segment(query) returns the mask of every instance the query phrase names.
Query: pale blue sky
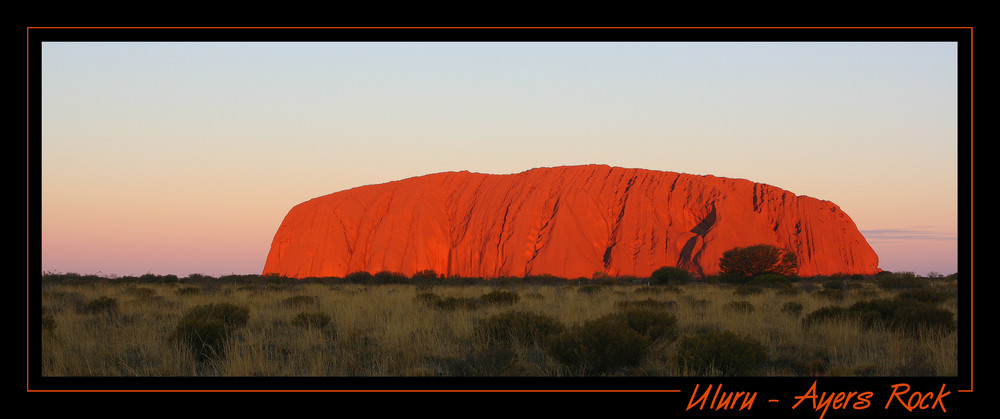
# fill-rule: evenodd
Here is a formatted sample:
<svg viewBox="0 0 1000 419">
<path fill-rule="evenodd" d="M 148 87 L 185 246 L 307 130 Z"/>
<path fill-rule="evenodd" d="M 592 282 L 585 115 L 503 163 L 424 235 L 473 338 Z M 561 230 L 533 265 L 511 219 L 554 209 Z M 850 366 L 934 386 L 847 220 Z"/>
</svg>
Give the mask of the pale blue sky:
<svg viewBox="0 0 1000 419">
<path fill-rule="evenodd" d="M 951 273 L 957 269 L 958 203 L 958 155 L 957 52 L 955 43 L 674 43 L 670 42 L 606 43 L 383 43 L 124 43 L 43 43 L 42 223 L 43 271 L 120 274 L 257 273 L 262 267 L 270 242 L 284 214 L 296 203 L 351 187 L 446 171 L 513 173 L 537 167 L 593 163 L 750 179 L 839 204 L 869 236 L 886 270 Z"/>
</svg>

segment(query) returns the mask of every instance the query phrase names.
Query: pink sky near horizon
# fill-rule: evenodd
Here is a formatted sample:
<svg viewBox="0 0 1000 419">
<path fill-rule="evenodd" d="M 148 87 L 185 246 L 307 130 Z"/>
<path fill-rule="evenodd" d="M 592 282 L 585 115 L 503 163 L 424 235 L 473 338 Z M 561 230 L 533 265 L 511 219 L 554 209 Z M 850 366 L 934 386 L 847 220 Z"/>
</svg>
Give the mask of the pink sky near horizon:
<svg viewBox="0 0 1000 419">
<path fill-rule="evenodd" d="M 598 164 L 748 179 L 836 203 L 851 217 L 879 255 L 882 270 L 948 274 L 960 271 L 959 241 L 966 241 L 958 185 L 969 180 L 959 169 L 969 158 L 959 154 L 956 47 L 947 43 L 514 43 L 481 44 L 367 43 L 72 43 L 43 44 L 41 176 L 41 270 L 118 276 L 146 274 L 260 274 L 272 238 L 286 212 L 300 202 L 348 188 L 444 171 L 515 173 L 537 167 Z"/>
</svg>

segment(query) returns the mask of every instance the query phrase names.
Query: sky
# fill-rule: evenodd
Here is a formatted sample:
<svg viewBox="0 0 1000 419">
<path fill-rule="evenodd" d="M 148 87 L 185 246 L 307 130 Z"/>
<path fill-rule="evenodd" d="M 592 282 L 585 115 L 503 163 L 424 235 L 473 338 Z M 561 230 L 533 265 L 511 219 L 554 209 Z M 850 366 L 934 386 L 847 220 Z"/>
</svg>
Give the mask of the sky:
<svg viewBox="0 0 1000 419">
<path fill-rule="evenodd" d="M 878 254 L 882 270 L 948 274 L 959 271 L 958 240 L 967 238 L 959 223 L 959 189 L 969 176 L 960 176 L 959 130 L 957 45 L 949 42 L 400 42 L 43 42 L 41 65 L 41 267 L 43 272 L 123 275 L 255 274 L 261 272 L 274 234 L 288 210 L 306 200 L 353 187 L 439 172 L 516 173 L 538 167 L 595 164 L 747 179 L 836 203 L 849 215 Z"/>
</svg>

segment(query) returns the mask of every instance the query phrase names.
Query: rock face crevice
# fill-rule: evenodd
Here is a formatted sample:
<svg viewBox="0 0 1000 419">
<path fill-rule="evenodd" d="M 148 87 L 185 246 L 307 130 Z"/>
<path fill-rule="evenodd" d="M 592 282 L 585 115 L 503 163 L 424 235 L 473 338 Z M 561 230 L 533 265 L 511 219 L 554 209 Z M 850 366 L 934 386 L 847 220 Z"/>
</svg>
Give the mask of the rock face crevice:
<svg viewBox="0 0 1000 419">
<path fill-rule="evenodd" d="M 471 277 L 523 276 L 549 274 L 565 278 L 590 277 L 595 274 L 647 276 L 661 266 L 679 266 L 701 276 L 718 273 L 718 258 L 730 248 L 765 243 L 797 252 L 800 276 L 878 273 L 878 258 L 850 218 L 835 204 L 747 180 L 595 165 L 532 169 L 518 174 L 496 175 L 465 172 L 440 173 L 354 188 L 309 200 L 291 208 L 275 235 L 262 273 L 294 277 L 340 277 L 355 271 L 413 273 L 429 269 L 443 274 Z"/>
</svg>

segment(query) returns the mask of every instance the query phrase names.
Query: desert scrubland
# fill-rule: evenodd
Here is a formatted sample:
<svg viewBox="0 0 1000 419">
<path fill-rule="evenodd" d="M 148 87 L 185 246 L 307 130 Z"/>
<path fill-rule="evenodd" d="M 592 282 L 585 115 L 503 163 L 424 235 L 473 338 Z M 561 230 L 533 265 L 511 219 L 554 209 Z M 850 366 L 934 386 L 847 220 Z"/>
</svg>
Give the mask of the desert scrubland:
<svg viewBox="0 0 1000 419">
<path fill-rule="evenodd" d="M 736 285 L 709 279 L 660 284 L 646 278 L 530 279 L 461 280 L 451 279 L 418 280 L 388 276 L 297 279 L 255 276 L 155 276 L 107 278 L 69 274 L 45 274 L 41 280 L 41 375 L 46 376 L 239 376 L 339 376 L 362 377 L 399 376 L 517 376 L 521 377 L 616 376 L 948 376 L 957 375 L 957 281 L 954 276 L 919 277 L 911 273 L 883 273 L 878 275 L 793 279 L 771 276 Z"/>
</svg>

